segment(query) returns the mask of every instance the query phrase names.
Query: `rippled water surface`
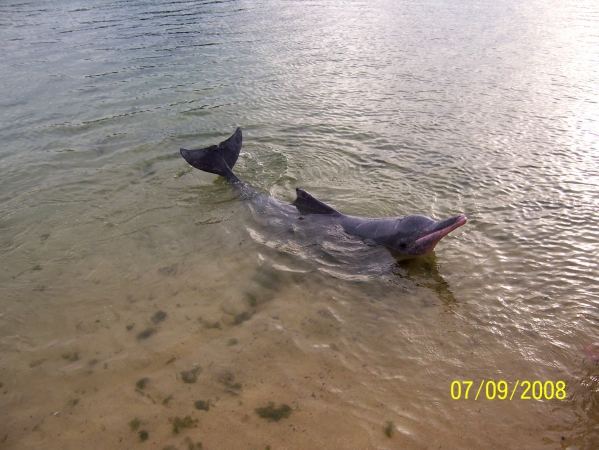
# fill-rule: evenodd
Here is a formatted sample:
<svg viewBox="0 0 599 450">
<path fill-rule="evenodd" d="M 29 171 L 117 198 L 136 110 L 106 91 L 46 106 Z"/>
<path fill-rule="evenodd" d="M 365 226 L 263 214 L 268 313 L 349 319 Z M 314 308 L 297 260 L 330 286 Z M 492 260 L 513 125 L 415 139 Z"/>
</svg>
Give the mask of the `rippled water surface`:
<svg viewBox="0 0 599 450">
<path fill-rule="evenodd" d="M 0 3 L 0 434 L 1 448 L 199 448 L 334 448 L 598 448 L 598 388 L 599 240 L 599 5 L 595 0 L 405 1 L 76 1 Z M 439 219 L 464 213 L 470 221 L 441 241 L 433 255 L 400 262 L 385 248 L 368 245 L 333 229 L 316 235 L 240 201 L 225 180 L 189 167 L 177 149 L 208 146 L 226 139 L 240 125 L 245 143 L 234 173 L 261 192 L 291 203 L 299 186 L 345 213 L 369 218 L 419 213 Z M 566 384 L 565 399 L 524 399 L 524 380 Z M 473 380 L 469 398 L 451 399 L 454 380 Z M 491 399 L 494 385 L 481 382 L 506 380 L 512 397 Z M 260 417 L 271 402 L 276 418 Z"/>
</svg>

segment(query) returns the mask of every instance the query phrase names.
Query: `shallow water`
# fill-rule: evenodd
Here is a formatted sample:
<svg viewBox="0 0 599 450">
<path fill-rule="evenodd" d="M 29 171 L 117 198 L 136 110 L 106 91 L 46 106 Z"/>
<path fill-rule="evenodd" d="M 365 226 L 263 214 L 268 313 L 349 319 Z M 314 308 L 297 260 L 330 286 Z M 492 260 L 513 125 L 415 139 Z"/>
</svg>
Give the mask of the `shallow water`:
<svg viewBox="0 0 599 450">
<path fill-rule="evenodd" d="M 186 448 L 201 441 L 204 448 L 463 448 L 597 448 L 598 366 L 583 348 L 598 341 L 599 164 L 598 5 L 593 1 L 457 1 L 123 2 L 99 1 L 3 2 L 0 6 L 0 110 L 0 440 L 3 448 Z M 244 148 L 234 172 L 260 192 L 291 202 L 299 186 L 346 214 L 375 217 L 420 213 L 439 219 L 465 213 L 470 222 L 441 241 L 433 255 L 400 263 L 387 251 L 334 232 L 317 237 L 249 209 L 221 179 L 188 167 L 177 149 L 207 146 L 227 138 L 239 125 L 244 129 Z M 523 400 L 520 387 L 511 400 L 473 398 L 483 380 L 506 381 L 511 391 L 521 381 L 566 382 L 566 399 Z M 291 407 L 289 416 L 273 422 L 255 413 L 270 402 Z M 452 400 L 451 385 L 454 380 L 474 381 L 469 399 Z M 189 415 L 191 428 L 173 431 L 173 421 Z M 209 411 L 195 409 L 195 401 L 210 402 Z"/>
</svg>

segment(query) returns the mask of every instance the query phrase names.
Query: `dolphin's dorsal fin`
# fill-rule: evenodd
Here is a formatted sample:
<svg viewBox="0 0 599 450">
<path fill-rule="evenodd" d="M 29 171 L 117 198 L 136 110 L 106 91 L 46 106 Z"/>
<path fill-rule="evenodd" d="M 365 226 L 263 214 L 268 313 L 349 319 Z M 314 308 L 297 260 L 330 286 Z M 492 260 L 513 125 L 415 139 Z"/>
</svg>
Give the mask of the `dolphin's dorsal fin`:
<svg viewBox="0 0 599 450">
<path fill-rule="evenodd" d="M 297 199 L 292 203 L 297 207 L 300 212 L 308 214 L 323 214 L 342 215 L 333 208 L 320 201 L 302 189 L 296 188 Z"/>
<path fill-rule="evenodd" d="M 233 174 L 232 170 L 238 158 L 241 149 L 242 141 L 242 133 L 241 128 L 237 128 L 236 132 L 228 139 L 222 142 L 218 146 L 214 145 L 207 148 L 194 150 L 180 149 L 181 154 L 190 165 L 200 170 L 220 175 L 232 181 L 238 181 L 237 177 Z"/>
</svg>

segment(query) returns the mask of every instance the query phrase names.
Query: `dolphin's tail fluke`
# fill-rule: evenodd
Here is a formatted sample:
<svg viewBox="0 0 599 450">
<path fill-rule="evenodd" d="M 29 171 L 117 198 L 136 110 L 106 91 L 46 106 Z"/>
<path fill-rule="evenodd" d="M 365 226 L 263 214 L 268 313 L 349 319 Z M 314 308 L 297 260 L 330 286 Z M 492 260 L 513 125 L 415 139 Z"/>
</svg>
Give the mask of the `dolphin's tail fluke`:
<svg viewBox="0 0 599 450">
<path fill-rule="evenodd" d="M 322 202 L 311 195 L 307 192 L 301 189 L 296 188 L 297 199 L 292 203 L 297 207 L 300 212 L 310 214 L 319 214 L 342 215 L 338 211 Z"/>
<path fill-rule="evenodd" d="M 234 134 L 228 139 L 217 145 L 202 149 L 190 150 L 181 148 L 180 151 L 184 159 L 192 166 L 200 170 L 220 175 L 226 178 L 230 181 L 240 181 L 233 173 L 232 170 L 238 158 L 241 149 L 242 141 L 242 133 L 241 128 L 237 128 Z"/>
</svg>

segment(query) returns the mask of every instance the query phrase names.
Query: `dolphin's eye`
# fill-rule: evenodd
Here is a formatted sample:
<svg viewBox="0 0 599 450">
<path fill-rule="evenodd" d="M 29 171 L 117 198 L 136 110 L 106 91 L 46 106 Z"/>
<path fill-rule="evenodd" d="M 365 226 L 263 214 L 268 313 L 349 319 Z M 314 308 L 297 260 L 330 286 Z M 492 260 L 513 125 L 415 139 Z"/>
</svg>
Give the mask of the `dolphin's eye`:
<svg viewBox="0 0 599 450">
<path fill-rule="evenodd" d="M 405 242 L 401 242 L 399 245 L 399 248 L 403 250 L 404 249 L 406 248 L 407 244 Z"/>
</svg>

